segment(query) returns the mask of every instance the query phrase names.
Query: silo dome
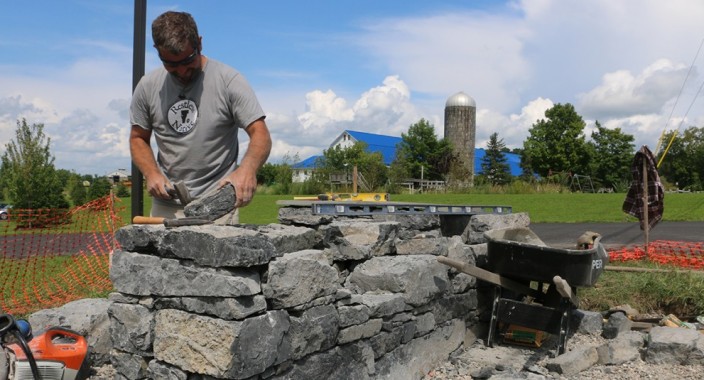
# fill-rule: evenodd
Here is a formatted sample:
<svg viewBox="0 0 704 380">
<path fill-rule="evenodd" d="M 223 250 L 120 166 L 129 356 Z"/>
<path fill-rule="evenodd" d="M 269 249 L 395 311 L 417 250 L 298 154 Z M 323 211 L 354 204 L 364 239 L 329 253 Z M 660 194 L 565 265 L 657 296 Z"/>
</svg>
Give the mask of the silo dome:
<svg viewBox="0 0 704 380">
<path fill-rule="evenodd" d="M 476 107 L 476 103 L 474 99 L 468 95 L 463 92 L 458 92 L 447 99 L 445 107 L 465 106 Z"/>
</svg>

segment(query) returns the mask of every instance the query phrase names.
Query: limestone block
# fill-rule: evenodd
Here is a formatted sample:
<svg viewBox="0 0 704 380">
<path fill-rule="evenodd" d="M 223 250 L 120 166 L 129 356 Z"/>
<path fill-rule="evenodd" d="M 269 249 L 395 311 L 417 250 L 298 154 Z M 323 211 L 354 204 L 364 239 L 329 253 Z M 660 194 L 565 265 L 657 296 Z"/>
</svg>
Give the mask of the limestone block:
<svg viewBox="0 0 704 380">
<path fill-rule="evenodd" d="M 415 255 L 419 254 L 439 256 L 447 256 L 449 242 L 449 238 L 443 237 L 416 237 L 406 240 L 397 240 L 395 244 L 396 248 L 396 253 L 399 255 Z"/>
<path fill-rule="evenodd" d="M 156 360 L 151 360 L 148 365 L 148 374 L 150 379 L 159 380 L 187 380 L 188 377 L 187 374 L 176 367 L 160 362 Z"/>
<path fill-rule="evenodd" d="M 598 335 L 602 333 L 603 329 L 603 317 L 601 313 L 597 312 L 578 309 L 573 311 L 571 316 L 570 323 L 574 326 L 576 326 L 576 332 L 585 334 Z"/>
<path fill-rule="evenodd" d="M 154 301 L 154 309 L 164 309 L 171 308 L 201 314 L 212 316 L 227 320 L 241 320 L 247 317 L 255 314 L 259 314 L 265 311 L 267 307 L 265 297 L 260 294 L 252 296 L 234 297 L 179 297 L 159 298 Z"/>
<path fill-rule="evenodd" d="M 262 316 L 250 318 L 242 322 L 235 322 L 196 315 L 177 310 L 169 309 L 156 312 L 154 332 L 154 357 L 158 360 L 177 366 L 185 371 L 222 378 L 244 379 L 263 372 L 268 368 L 290 358 L 290 344 L 286 339 L 286 334 L 289 328 L 289 321 L 287 313 L 283 311 L 271 311 Z"/>
<path fill-rule="evenodd" d="M 374 318 L 384 317 L 412 309 L 405 302 L 403 295 L 390 293 L 377 293 L 369 292 L 362 294 L 359 298 L 359 302 L 368 307 L 370 317 Z"/>
<path fill-rule="evenodd" d="M 108 315 L 110 319 L 110 332 L 113 348 L 125 352 L 145 356 L 152 356 L 153 332 L 154 317 L 150 310 L 140 305 L 124 304 L 113 303 L 108 309 Z"/>
<path fill-rule="evenodd" d="M 376 379 L 421 379 L 431 370 L 441 363 L 446 361 L 450 354 L 462 344 L 464 335 L 465 325 L 461 320 L 454 320 L 449 323 L 424 336 L 414 339 L 394 349 L 375 362 Z"/>
<path fill-rule="evenodd" d="M 129 379 L 138 379 L 147 377 L 148 373 L 148 364 L 145 359 L 145 358 L 139 355 L 115 350 L 111 351 L 111 363 L 116 372 L 117 373 Z"/>
<path fill-rule="evenodd" d="M 338 307 L 338 311 L 340 320 L 340 327 L 345 327 L 360 324 L 366 322 L 370 317 L 370 310 L 368 306 L 364 305 L 355 305 L 353 306 L 342 306 Z"/>
<path fill-rule="evenodd" d="M 371 222 L 367 221 L 363 222 L 356 220 L 353 221 L 348 220 L 336 221 L 329 225 L 321 227 L 319 230 L 323 236 L 323 245 L 331 249 L 334 253 L 334 261 L 357 260 L 367 259 L 372 256 L 378 256 L 391 253 L 393 248 L 393 243 L 398 232 L 398 228 L 399 224 L 395 222 Z"/>
<path fill-rule="evenodd" d="M 590 346 L 585 347 L 579 347 L 571 351 L 567 351 L 567 352 L 554 358 L 549 359 L 546 363 L 545 367 L 551 371 L 567 376 L 574 375 L 598 363 L 599 357 L 596 347 Z"/>
<path fill-rule="evenodd" d="M 166 228 L 162 225 L 149 225 L 131 224 L 118 229 L 115 233 L 115 238 L 122 249 L 129 251 L 147 252 L 156 251 L 156 246 L 166 232 Z"/>
<path fill-rule="evenodd" d="M 478 294 L 476 289 L 472 289 L 465 293 L 445 295 L 444 297 L 434 300 L 431 304 L 432 311 L 434 315 L 436 324 L 440 324 L 453 319 L 460 319 L 467 320 L 474 316 L 477 310 L 478 304 Z"/>
<path fill-rule="evenodd" d="M 290 316 L 290 324 L 289 335 L 291 343 L 291 360 L 297 360 L 316 351 L 328 350 L 336 344 L 339 325 L 338 314 L 336 308 L 332 305 L 325 305 L 312 308 L 304 312 L 298 317 Z"/>
<path fill-rule="evenodd" d="M 657 364 L 704 364 L 701 350 L 704 345 L 704 336 L 695 330 L 680 328 L 656 326 L 650 330 L 648 342 L 644 360 L 648 363 Z M 693 358 L 698 358 L 698 361 L 692 361 Z"/>
<path fill-rule="evenodd" d="M 256 271 L 245 269 L 239 269 L 231 270 L 182 265 L 179 260 L 162 258 L 154 256 L 116 250 L 113 255 L 113 262 L 110 274 L 111 281 L 117 291 L 133 295 L 188 296 L 237 297 L 254 295 L 261 291 L 259 275 Z"/>
<path fill-rule="evenodd" d="M 402 239 L 406 239 L 411 238 L 420 232 L 438 230 L 440 227 L 440 217 L 437 215 L 427 214 L 405 215 L 382 214 L 372 216 L 372 220 L 377 221 L 394 221 L 399 223 L 399 231 Z"/>
<path fill-rule="evenodd" d="M 606 365 L 619 365 L 623 363 L 640 359 L 640 349 L 644 346 L 645 338 L 642 333 L 635 331 L 630 331 L 620 335 L 615 339 L 609 341 L 596 348 L 599 356 L 599 364 Z"/>
<path fill-rule="evenodd" d="M 306 250 L 287 254 L 270 262 L 267 281 L 263 288 L 263 293 L 274 308 L 286 308 L 306 303 L 318 297 L 335 295 L 339 287 L 337 270 L 331 266 L 330 254 L 324 251 L 314 250 Z"/>
<path fill-rule="evenodd" d="M 158 246 L 160 252 L 171 254 L 179 258 L 191 260 L 200 265 L 214 267 L 247 267 L 265 264 L 275 257 L 279 256 L 284 253 L 278 251 L 270 239 L 264 235 L 250 229 L 221 225 L 207 225 L 205 226 L 193 226 L 176 228 L 167 230 Z"/>
<path fill-rule="evenodd" d="M 483 233 L 490 230 L 506 228 L 528 227 L 531 222 L 527 213 L 514 213 L 512 214 L 478 214 L 471 217 L 470 222 L 465 230 L 462 234 L 463 241 L 469 244 L 478 244 L 485 243 L 486 239 Z"/>
<path fill-rule="evenodd" d="M 340 330 L 338 334 L 337 344 L 346 344 L 357 340 L 371 337 L 377 334 L 381 331 L 383 320 L 381 319 L 372 319 L 364 323 L 358 325 L 354 325 Z"/>
<path fill-rule="evenodd" d="M 363 292 L 376 291 L 383 291 L 395 293 L 403 293 L 406 303 L 415 306 L 423 305 L 442 294 L 449 285 L 449 280 L 446 267 L 438 262 L 435 256 L 427 255 L 414 255 L 410 256 L 389 256 L 375 257 L 357 266 L 347 279 L 345 287 L 356 287 Z"/>
<path fill-rule="evenodd" d="M 313 228 L 330 223 L 335 219 L 333 215 L 313 215 L 310 206 L 306 207 L 280 207 L 278 211 L 278 219 L 280 223 L 287 225 L 308 226 Z"/>
<path fill-rule="evenodd" d="M 368 342 L 364 341 L 357 341 L 350 344 L 339 346 L 329 350 L 310 355 L 303 359 L 295 362 L 289 371 L 271 377 L 272 380 L 313 379 L 332 379 L 361 380 L 376 379 L 376 377 L 369 376 L 374 373 L 374 352 Z"/>
<path fill-rule="evenodd" d="M 428 312 L 421 315 L 417 316 L 415 321 L 416 327 L 415 337 L 421 336 L 426 334 L 434 330 L 436 326 L 435 318 L 432 312 Z"/>
<path fill-rule="evenodd" d="M 299 251 L 314 247 L 317 243 L 317 235 L 315 230 L 307 227 L 301 227 L 279 224 L 267 224 L 269 225 L 257 226 L 257 231 L 265 236 L 272 242 L 275 247 L 277 252 L 281 254 Z"/>
<path fill-rule="evenodd" d="M 383 331 L 369 339 L 369 342 L 374 352 L 375 359 L 379 358 L 388 352 L 394 349 L 400 345 L 402 338 L 404 334 L 404 330 L 400 327 L 397 327 L 387 332 Z"/>
<path fill-rule="evenodd" d="M 631 330 L 633 323 L 623 312 L 617 312 L 610 315 L 607 321 L 604 325 L 602 331 L 602 335 L 604 338 L 611 339 L 616 338 L 620 334 Z"/>
</svg>

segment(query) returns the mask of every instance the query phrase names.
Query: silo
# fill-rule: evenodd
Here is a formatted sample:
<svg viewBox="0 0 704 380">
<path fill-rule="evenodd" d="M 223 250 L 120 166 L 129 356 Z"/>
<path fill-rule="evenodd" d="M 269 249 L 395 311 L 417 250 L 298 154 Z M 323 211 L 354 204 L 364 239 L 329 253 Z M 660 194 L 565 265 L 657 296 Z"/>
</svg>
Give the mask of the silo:
<svg viewBox="0 0 704 380">
<path fill-rule="evenodd" d="M 466 174 L 466 178 L 455 178 L 456 185 L 460 185 L 473 186 L 474 166 L 475 137 L 476 131 L 476 104 L 475 100 L 463 92 L 458 92 L 447 99 L 445 107 L 444 126 L 444 137 L 452 143 L 454 152 L 460 160 L 463 168 L 462 173 Z"/>
</svg>

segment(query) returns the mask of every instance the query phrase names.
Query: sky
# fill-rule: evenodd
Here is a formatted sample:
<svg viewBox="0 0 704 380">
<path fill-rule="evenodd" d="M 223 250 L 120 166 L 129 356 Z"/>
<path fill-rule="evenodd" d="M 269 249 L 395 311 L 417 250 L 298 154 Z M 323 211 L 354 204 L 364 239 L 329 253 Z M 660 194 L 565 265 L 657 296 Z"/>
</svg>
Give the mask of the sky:
<svg viewBox="0 0 704 380">
<path fill-rule="evenodd" d="M 146 72 L 161 68 L 151 37 L 151 21 L 167 9 L 190 12 L 198 24 L 205 55 L 235 67 L 251 83 L 266 114 L 273 142 L 269 163 L 294 162 L 321 153 L 344 129 L 399 136 L 420 119 L 428 120 L 442 139 L 445 101 L 462 91 L 477 102 L 476 147 L 484 147 L 493 132 L 510 148 L 521 148 L 531 128 L 552 105 L 571 103 L 585 121 L 588 140 L 597 120 L 602 126 L 634 135 L 636 149 L 645 144 L 654 151 L 663 132 L 704 125 L 703 73 L 704 69 L 704 2 L 697 0 L 526 0 L 518 1 L 460 0 L 250 1 L 205 0 L 201 1 L 147 0 Z M 0 26 L 0 155 L 15 136 L 18 121 L 25 119 L 30 124 L 44 124 L 57 168 L 98 175 L 131 167 L 129 148 L 129 105 L 132 89 L 134 30 L 134 1 L 119 0 L 34 0 L 4 2 Z M 247 134 L 240 131 L 241 152 L 247 149 Z"/>
</svg>

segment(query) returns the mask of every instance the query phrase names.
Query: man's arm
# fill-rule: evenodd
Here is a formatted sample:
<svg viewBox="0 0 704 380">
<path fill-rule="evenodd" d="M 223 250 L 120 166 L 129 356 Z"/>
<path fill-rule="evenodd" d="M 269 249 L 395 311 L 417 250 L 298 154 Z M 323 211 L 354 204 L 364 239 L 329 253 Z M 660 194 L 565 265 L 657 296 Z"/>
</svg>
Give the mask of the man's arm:
<svg viewBox="0 0 704 380">
<path fill-rule="evenodd" d="M 149 194 L 159 198 L 170 199 L 171 197 L 166 191 L 166 186 L 171 187 L 171 185 L 158 166 L 154 157 L 154 153 L 150 145 L 151 131 L 142 128 L 137 125 L 133 125 L 131 129 L 130 138 L 130 148 L 132 160 L 146 179 L 146 184 Z"/>
<path fill-rule="evenodd" d="M 242 207 L 248 204 L 251 200 L 256 190 L 257 185 L 256 174 L 259 169 L 266 161 L 270 153 L 272 143 L 269 131 L 263 118 L 255 121 L 245 129 L 250 139 L 247 150 L 238 167 L 235 171 L 229 174 L 219 185 L 222 186 L 228 182 L 234 184 L 237 199 L 236 202 L 236 207 Z"/>
</svg>

